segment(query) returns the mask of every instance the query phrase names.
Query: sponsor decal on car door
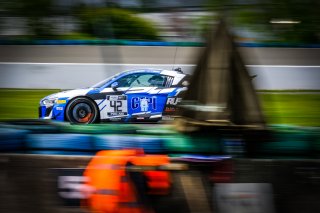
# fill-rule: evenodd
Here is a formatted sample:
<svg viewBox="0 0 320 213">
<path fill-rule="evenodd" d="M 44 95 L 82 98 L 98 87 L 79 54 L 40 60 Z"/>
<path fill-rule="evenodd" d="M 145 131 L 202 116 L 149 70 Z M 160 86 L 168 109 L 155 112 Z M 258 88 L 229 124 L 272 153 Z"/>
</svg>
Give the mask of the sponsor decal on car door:
<svg viewBox="0 0 320 213">
<path fill-rule="evenodd" d="M 96 100 L 100 110 L 101 119 L 122 120 L 127 118 L 140 116 L 147 117 L 156 114 L 160 114 L 163 112 L 166 102 L 168 93 L 173 92 L 176 88 L 168 88 L 146 87 L 135 87 L 131 88 L 118 88 L 118 93 L 116 94 L 105 93 L 104 99 Z"/>
<path fill-rule="evenodd" d="M 138 88 L 133 88 L 127 91 L 125 95 L 128 95 L 128 102 L 129 114 L 133 117 L 134 117 L 138 116 L 139 118 L 146 117 L 157 114 L 161 114 L 166 100 L 167 94 L 167 90 L 173 90 L 170 88 L 165 88 L 163 89 L 155 87 L 142 87 Z"/>
</svg>

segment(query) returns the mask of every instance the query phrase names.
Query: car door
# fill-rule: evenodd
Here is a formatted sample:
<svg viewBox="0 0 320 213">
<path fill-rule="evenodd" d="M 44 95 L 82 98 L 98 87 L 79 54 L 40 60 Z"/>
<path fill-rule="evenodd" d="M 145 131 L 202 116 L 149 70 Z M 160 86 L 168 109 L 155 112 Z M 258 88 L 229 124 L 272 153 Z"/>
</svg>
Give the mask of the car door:
<svg viewBox="0 0 320 213">
<path fill-rule="evenodd" d="M 168 94 L 172 89 L 167 87 L 169 84 L 167 83 L 168 77 L 155 72 L 148 73 L 137 73 L 129 74 L 113 81 L 111 85 L 103 90 L 100 94 L 104 96 L 103 104 L 98 103 L 100 111 L 101 120 L 122 121 L 136 121 L 157 120 L 161 119 L 162 114 Z"/>
<path fill-rule="evenodd" d="M 128 121 L 142 121 L 157 120 L 161 119 L 162 114 L 167 97 L 166 89 L 168 89 L 166 85 L 167 80 L 167 76 L 156 73 L 138 73 L 130 84 L 129 89 L 124 93 L 127 97 L 128 101 Z"/>
<path fill-rule="evenodd" d="M 95 99 L 100 111 L 100 119 L 103 121 L 125 121 L 129 115 L 128 110 L 128 98 L 125 92 L 130 88 L 129 86 L 134 76 L 130 75 L 125 75 L 114 80 L 105 87 L 98 93 L 90 96 L 91 98 Z"/>
</svg>

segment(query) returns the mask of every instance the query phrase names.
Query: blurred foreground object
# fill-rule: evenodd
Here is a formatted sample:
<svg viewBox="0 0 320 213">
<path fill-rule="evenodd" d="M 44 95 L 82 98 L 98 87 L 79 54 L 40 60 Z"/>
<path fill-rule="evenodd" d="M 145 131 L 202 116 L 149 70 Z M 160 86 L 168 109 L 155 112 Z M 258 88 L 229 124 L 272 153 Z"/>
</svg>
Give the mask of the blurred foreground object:
<svg viewBox="0 0 320 213">
<path fill-rule="evenodd" d="M 88 178 L 89 182 L 84 193 L 89 193 L 91 194 L 86 202 L 89 208 L 94 212 L 138 212 L 153 212 L 148 195 L 165 195 L 169 193 L 171 183 L 169 173 L 165 171 L 144 171 L 143 167 L 136 167 L 134 170 L 129 168 L 135 165 L 140 166 L 158 166 L 170 163 L 167 155 L 144 155 L 141 151 L 133 150 L 113 150 L 111 151 L 101 151 L 97 153 L 95 157 L 91 160 L 84 173 L 84 176 Z M 156 168 L 148 168 L 152 170 Z"/>
<path fill-rule="evenodd" d="M 181 104 L 181 112 L 182 118 L 179 123 L 182 129 L 190 124 L 201 126 L 205 126 L 209 125 L 216 126 L 228 126 L 265 127 L 265 121 L 255 92 L 249 74 L 233 41 L 232 37 L 229 33 L 225 22 L 221 20 L 214 34 L 210 33 L 206 49 L 199 60 L 188 90 Z"/>
</svg>

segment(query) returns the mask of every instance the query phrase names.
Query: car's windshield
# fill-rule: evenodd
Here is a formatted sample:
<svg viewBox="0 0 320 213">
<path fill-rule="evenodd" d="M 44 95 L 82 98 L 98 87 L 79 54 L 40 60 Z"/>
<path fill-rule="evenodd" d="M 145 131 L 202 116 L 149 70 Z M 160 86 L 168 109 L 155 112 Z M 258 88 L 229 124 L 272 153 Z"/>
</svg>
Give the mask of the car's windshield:
<svg viewBox="0 0 320 213">
<path fill-rule="evenodd" d="M 118 82 L 118 86 L 121 87 L 164 87 L 166 81 L 166 77 L 160 75 L 156 73 L 140 73 L 136 74 L 131 74 L 123 77 L 117 80 Z"/>
<path fill-rule="evenodd" d="M 127 75 L 125 75 L 119 78 L 122 74 L 126 73 L 128 71 L 124 71 L 108 78 L 92 86 L 92 88 L 100 88 L 104 86 L 109 82 L 111 82 L 116 79 L 117 79 L 119 87 L 135 87 L 143 86 L 143 87 L 147 86 L 151 86 L 164 87 L 167 78 L 156 73 L 135 73 Z"/>
</svg>

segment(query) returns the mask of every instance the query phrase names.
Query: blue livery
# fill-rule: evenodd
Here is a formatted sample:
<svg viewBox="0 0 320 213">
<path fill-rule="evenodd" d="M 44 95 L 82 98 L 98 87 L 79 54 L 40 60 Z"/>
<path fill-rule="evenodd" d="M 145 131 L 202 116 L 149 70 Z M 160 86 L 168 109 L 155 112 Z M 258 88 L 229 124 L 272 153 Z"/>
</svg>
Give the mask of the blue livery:
<svg viewBox="0 0 320 213">
<path fill-rule="evenodd" d="M 72 123 L 80 123 L 84 124 L 104 121 L 135 122 L 141 121 L 146 122 L 156 122 L 165 119 L 171 119 L 178 109 L 177 105 L 181 100 L 181 95 L 186 91 L 190 76 L 184 73 L 179 69 L 173 71 L 154 69 L 145 69 L 141 70 L 132 70 L 123 72 L 102 81 L 86 89 L 78 89 L 60 92 L 47 96 L 40 101 L 39 114 L 39 118 L 56 120 L 61 121 L 68 121 Z"/>
</svg>

